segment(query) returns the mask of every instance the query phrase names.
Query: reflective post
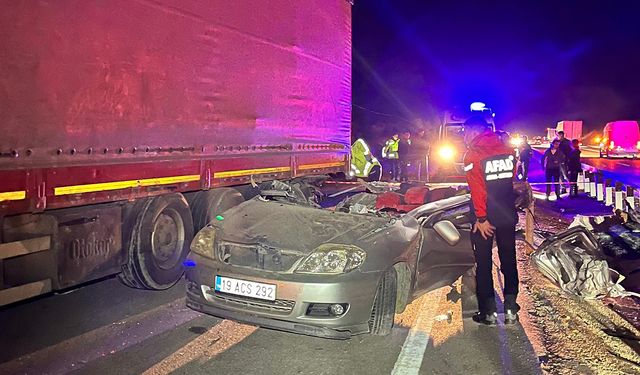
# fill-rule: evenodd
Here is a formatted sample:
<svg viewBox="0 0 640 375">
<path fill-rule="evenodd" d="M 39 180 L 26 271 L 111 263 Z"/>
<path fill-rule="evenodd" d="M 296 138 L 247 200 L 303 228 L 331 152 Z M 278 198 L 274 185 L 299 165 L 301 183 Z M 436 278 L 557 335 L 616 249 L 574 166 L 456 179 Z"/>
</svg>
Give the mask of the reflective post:
<svg viewBox="0 0 640 375">
<path fill-rule="evenodd" d="M 597 192 L 596 197 L 597 195 L 597 200 L 601 202 L 604 201 L 604 188 L 605 186 L 603 177 L 601 173 L 598 174 L 597 188 Z"/>
<path fill-rule="evenodd" d="M 589 172 L 585 172 L 584 185 L 584 190 L 587 194 L 587 196 L 590 191 L 590 181 L 591 173 Z"/>
<path fill-rule="evenodd" d="M 631 186 L 627 186 L 626 189 L 626 199 L 628 204 L 627 209 L 635 210 L 636 208 L 634 193 L 635 189 Z"/>
<path fill-rule="evenodd" d="M 578 174 L 577 184 L 578 186 L 578 190 L 584 191 L 584 187 L 585 179 L 584 173 L 587 173 L 585 172 Z"/>
<path fill-rule="evenodd" d="M 623 186 L 620 182 L 616 182 L 615 201 L 615 209 L 624 210 L 625 206 L 624 208 L 625 193 L 623 190 Z"/>
<path fill-rule="evenodd" d="M 605 205 L 610 206 L 614 205 L 614 187 L 610 185 L 612 183 L 611 179 L 606 179 L 605 182 Z"/>
</svg>

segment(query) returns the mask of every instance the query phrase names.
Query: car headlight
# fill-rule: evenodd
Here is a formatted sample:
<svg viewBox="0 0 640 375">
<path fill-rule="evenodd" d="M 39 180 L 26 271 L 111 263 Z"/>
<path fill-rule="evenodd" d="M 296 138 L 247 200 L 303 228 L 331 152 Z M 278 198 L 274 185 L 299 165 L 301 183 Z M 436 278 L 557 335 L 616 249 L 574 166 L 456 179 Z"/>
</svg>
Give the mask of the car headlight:
<svg viewBox="0 0 640 375">
<path fill-rule="evenodd" d="M 214 245 L 216 233 L 216 230 L 213 226 L 207 225 L 197 233 L 192 241 L 190 248 L 194 253 L 210 258 L 214 258 Z"/>
<path fill-rule="evenodd" d="M 319 247 L 306 257 L 302 263 L 297 267 L 296 272 L 301 273 L 328 274 L 335 274 L 346 273 L 355 269 L 363 263 L 366 257 L 365 251 L 356 246 L 348 245 L 324 244 Z"/>
<path fill-rule="evenodd" d="M 441 147 L 438 151 L 439 156 L 443 159 L 448 160 L 452 160 L 456 153 L 456 151 L 452 146 L 446 145 Z"/>
</svg>

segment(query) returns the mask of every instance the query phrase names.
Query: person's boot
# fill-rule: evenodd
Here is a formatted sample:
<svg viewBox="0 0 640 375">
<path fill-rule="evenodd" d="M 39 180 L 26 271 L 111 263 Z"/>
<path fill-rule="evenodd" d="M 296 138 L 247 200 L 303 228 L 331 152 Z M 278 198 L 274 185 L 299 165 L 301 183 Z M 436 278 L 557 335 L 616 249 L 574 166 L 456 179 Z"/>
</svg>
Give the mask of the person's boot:
<svg viewBox="0 0 640 375">
<path fill-rule="evenodd" d="M 491 325 L 496 325 L 497 321 L 497 314 L 496 312 L 490 313 L 483 313 L 479 311 L 472 316 L 473 321 L 480 324 Z"/>
<path fill-rule="evenodd" d="M 516 302 L 517 296 L 509 294 L 504 295 L 504 322 L 506 325 L 515 324 L 519 321 L 518 314 L 519 309 L 520 311 L 520 305 Z"/>
<path fill-rule="evenodd" d="M 505 314 L 504 323 L 507 325 L 515 324 L 519 321 L 518 314 L 516 310 L 507 309 L 506 311 L 505 309 Z"/>
</svg>

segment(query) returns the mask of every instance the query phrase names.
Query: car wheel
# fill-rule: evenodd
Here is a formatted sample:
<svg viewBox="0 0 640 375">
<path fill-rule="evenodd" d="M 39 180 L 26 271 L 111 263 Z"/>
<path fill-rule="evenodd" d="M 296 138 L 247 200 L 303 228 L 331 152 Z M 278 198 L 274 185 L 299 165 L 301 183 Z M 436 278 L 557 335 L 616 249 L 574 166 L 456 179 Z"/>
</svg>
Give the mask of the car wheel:
<svg viewBox="0 0 640 375">
<path fill-rule="evenodd" d="M 189 203 L 192 213 L 194 228 L 196 233 L 223 212 L 244 202 L 244 198 L 240 192 L 232 188 L 218 188 L 210 190 L 197 192 L 189 199 Z"/>
<path fill-rule="evenodd" d="M 187 255 L 194 231 L 192 217 L 187 202 L 181 194 L 171 194 L 152 198 L 145 202 L 138 212 L 128 245 L 129 260 L 123 267 L 120 278 L 126 285 L 143 289 L 162 290 L 173 286 L 181 277 L 183 273 L 183 262 Z"/>
<path fill-rule="evenodd" d="M 384 336 L 390 334 L 393 327 L 396 303 L 397 283 L 397 277 L 394 269 L 389 269 L 383 276 L 377 288 L 372 309 L 371 316 L 369 321 L 370 333 L 374 335 Z"/>
</svg>

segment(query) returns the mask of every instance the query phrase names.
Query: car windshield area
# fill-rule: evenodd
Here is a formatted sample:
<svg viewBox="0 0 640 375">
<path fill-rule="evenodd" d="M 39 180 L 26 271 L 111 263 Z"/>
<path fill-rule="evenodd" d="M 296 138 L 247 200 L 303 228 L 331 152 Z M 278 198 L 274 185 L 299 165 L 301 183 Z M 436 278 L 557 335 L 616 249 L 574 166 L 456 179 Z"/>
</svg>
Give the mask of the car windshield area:
<svg viewBox="0 0 640 375">
<path fill-rule="evenodd" d="M 455 144 L 460 144 L 464 143 L 464 139 L 463 128 L 462 124 L 446 124 L 443 129 L 442 135 L 443 139 Z"/>
</svg>

